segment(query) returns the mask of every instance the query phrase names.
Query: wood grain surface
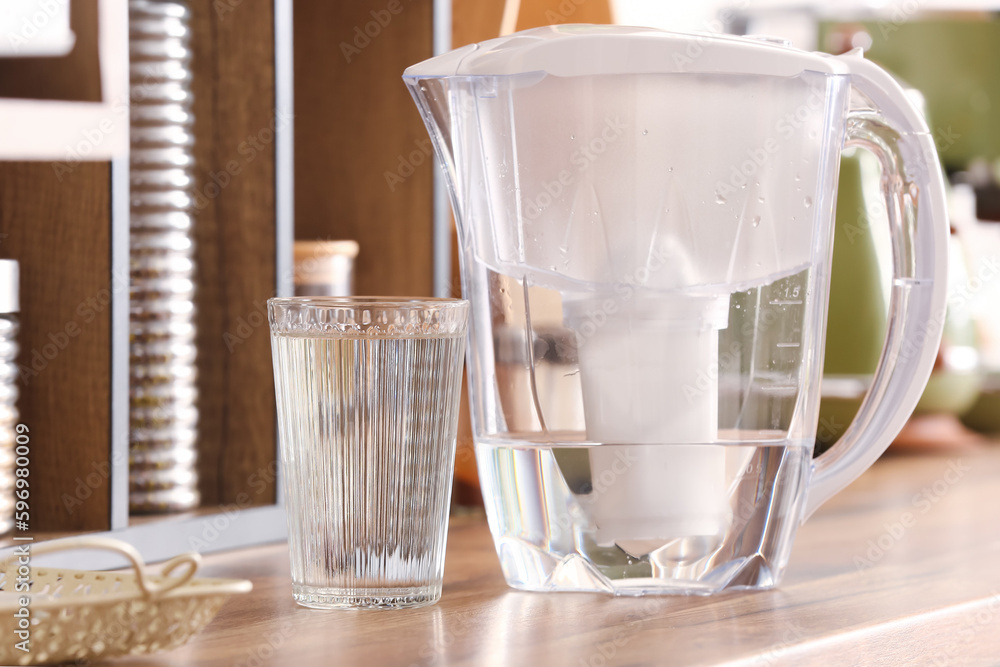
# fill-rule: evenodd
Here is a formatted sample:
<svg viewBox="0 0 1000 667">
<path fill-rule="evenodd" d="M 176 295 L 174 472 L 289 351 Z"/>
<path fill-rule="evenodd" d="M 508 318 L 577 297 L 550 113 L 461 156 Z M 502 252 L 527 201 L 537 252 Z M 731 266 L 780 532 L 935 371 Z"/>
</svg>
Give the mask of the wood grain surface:
<svg viewBox="0 0 1000 667">
<path fill-rule="evenodd" d="M 266 318 L 266 299 L 274 295 L 276 282 L 274 125 L 293 121 L 275 117 L 273 3 L 269 0 L 191 2 L 192 9 L 196 178 L 197 186 L 195 223 L 199 391 L 199 479 L 203 505 L 229 504 L 262 505 L 274 503 L 275 413 L 269 336 Z"/>
<path fill-rule="evenodd" d="M 163 655 L 117 661 L 118 665 L 226 666 L 231 665 L 561 665 L 598 667 L 608 665 L 997 665 L 1000 654 L 1000 444 L 933 455 L 887 457 L 810 519 L 799 531 L 785 580 L 777 590 L 734 593 L 711 597 L 615 598 L 596 594 L 544 594 L 513 591 L 505 586 L 485 522 L 481 519 L 452 520 L 442 601 L 431 608 L 400 611 L 314 611 L 291 602 L 287 549 L 283 544 L 209 557 L 202 575 L 251 578 L 256 588 L 247 596 L 228 601 L 215 621 L 189 645 Z M 914 520 L 900 532 L 897 526 L 908 512 Z"/>
<path fill-rule="evenodd" d="M 355 268 L 355 293 L 363 295 L 426 296 L 432 295 L 432 166 L 430 140 L 401 77 L 406 67 L 432 56 L 432 0 L 359 0 L 351 2 L 308 0 L 294 6 L 296 239 L 354 239 L 361 245 Z"/>
<path fill-rule="evenodd" d="M 609 0 L 523 0 L 520 4 L 516 29 L 522 30 L 549 25 L 576 23 L 606 24 L 612 21 L 611 4 Z M 452 0 L 453 47 L 457 48 L 464 45 L 498 37 L 505 4 L 504 0 Z"/>
<path fill-rule="evenodd" d="M 57 172 L 52 162 L 19 163 L 1 162 L 0 167 L 0 257 L 20 261 L 20 395 L 18 403 L 22 422 L 30 428 L 31 531 L 108 530 L 110 518 L 109 489 L 110 429 L 111 293 L 127 289 L 127 276 L 112 278 L 110 256 L 110 167 L 108 163 L 77 163 Z"/>
</svg>

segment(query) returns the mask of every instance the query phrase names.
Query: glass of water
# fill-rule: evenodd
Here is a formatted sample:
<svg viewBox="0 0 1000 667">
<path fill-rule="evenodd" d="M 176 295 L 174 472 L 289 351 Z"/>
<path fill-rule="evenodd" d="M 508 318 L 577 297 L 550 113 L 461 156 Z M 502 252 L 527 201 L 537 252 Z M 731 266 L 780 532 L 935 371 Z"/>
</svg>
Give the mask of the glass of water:
<svg viewBox="0 0 1000 667">
<path fill-rule="evenodd" d="M 293 595 L 298 604 L 320 608 L 398 608 L 430 605 L 440 599 L 469 303 L 458 299 L 405 299 L 366 297 L 293 297 L 268 300 L 274 366 L 282 478 L 288 523 Z"/>
</svg>

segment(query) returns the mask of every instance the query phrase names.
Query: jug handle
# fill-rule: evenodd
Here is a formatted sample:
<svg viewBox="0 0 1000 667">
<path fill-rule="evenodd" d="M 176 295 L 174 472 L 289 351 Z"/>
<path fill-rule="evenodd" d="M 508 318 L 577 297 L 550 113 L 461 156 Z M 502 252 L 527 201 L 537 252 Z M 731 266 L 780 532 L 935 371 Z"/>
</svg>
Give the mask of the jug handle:
<svg viewBox="0 0 1000 667">
<path fill-rule="evenodd" d="M 937 354 L 945 318 L 948 221 L 943 176 L 933 138 L 925 120 L 890 74 L 862 57 L 860 48 L 839 57 L 849 68 L 852 78 L 852 95 L 847 120 L 845 147 L 861 147 L 873 153 L 882 165 L 882 187 L 891 230 L 893 276 L 886 341 L 869 390 L 854 419 L 838 442 L 815 460 L 802 517 L 804 522 L 820 505 L 849 484 L 876 461 L 903 427 L 919 400 L 931 372 Z"/>
</svg>

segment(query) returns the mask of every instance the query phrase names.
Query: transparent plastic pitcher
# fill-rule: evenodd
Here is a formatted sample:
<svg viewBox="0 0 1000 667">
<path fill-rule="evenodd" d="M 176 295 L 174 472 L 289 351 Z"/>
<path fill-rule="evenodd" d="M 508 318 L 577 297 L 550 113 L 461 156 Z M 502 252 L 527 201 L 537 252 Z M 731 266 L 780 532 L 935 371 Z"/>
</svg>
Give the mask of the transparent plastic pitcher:
<svg viewBox="0 0 1000 667">
<path fill-rule="evenodd" d="M 731 588 L 767 588 L 779 583 L 797 527 L 816 507 L 854 479 L 883 452 L 911 412 L 931 371 L 943 323 L 946 222 L 941 171 L 928 127 L 894 80 L 857 51 L 838 57 L 800 51 L 769 40 L 681 34 L 625 27 L 561 26 L 533 30 L 459 49 L 408 68 L 404 75 L 446 169 L 459 235 L 464 296 L 472 302 L 468 364 L 477 461 L 491 530 L 508 584 L 526 590 L 603 591 L 621 595 L 710 593 Z M 812 461 L 817 428 L 838 167 L 844 146 L 865 147 L 881 161 L 894 253 L 890 327 L 873 385 L 855 421 L 834 449 Z"/>
</svg>

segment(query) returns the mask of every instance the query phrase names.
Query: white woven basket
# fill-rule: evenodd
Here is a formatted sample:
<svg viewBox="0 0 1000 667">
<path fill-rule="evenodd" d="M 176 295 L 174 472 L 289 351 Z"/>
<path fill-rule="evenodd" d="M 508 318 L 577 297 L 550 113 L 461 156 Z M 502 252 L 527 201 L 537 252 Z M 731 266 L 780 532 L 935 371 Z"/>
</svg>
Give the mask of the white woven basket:
<svg viewBox="0 0 1000 667">
<path fill-rule="evenodd" d="M 102 549 L 120 553 L 131 562 L 134 572 L 81 571 L 30 565 L 29 591 L 16 591 L 19 564 L 17 554 L 7 557 L 0 575 L 0 658 L 1 665 L 36 665 L 75 661 L 91 661 L 129 654 L 149 653 L 176 648 L 205 627 L 230 595 L 251 591 L 251 581 L 226 579 L 192 579 L 201 561 L 197 553 L 184 554 L 165 563 L 157 576 L 146 573 L 140 554 L 129 544 L 108 538 L 82 537 L 30 545 L 30 561 L 45 553 L 78 549 Z M 17 648 L 19 621 L 14 615 L 21 607 L 19 598 L 29 596 L 29 653 Z M 179 575 L 169 576 L 178 569 Z"/>
</svg>

